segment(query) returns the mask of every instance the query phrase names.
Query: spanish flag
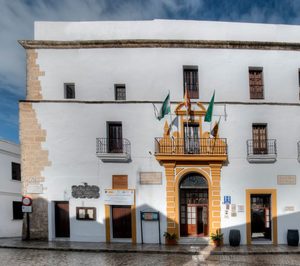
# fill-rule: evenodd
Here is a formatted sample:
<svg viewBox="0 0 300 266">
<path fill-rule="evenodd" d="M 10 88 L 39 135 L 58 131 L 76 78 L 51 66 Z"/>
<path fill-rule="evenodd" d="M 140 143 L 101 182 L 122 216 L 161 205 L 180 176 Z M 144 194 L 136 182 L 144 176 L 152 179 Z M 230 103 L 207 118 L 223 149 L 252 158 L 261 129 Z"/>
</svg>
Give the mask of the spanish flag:
<svg viewBox="0 0 300 266">
<path fill-rule="evenodd" d="M 188 114 L 190 114 L 191 108 L 191 103 L 187 87 L 185 90 L 184 100 L 184 104 L 186 108 Z"/>
</svg>

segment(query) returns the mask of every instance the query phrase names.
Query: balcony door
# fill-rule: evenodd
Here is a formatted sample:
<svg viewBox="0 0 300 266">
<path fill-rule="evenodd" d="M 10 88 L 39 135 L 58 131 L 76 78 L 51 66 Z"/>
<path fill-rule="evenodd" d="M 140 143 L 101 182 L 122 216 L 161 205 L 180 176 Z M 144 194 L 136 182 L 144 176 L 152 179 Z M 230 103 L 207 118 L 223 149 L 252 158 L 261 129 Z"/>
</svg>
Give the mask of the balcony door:
<svg viewBox="0 0 300 266">
<path fill-rule="evenodd" d="M 195 154 L 199 153 L 200 144 L 199 133 L 199 124 L 191 123 L 188 123 L 184 124 L 184 135 L 185 149 L 185 153 L 188 153 Z"/>
<path fill-rule="evenodd" d="M 253 143 L 253 153 L 256 154 L 266 154 L 268 153 L 267 144 L 267 125 L 265 124 L 254 124 L 252 125 Z"/>
<path fill-rule="evenodd" d="M 122 137 L 122 123 L 120 122 L 108 122 L 108 152 L 111 153 L 121 153 L 123 152 Z"/>
</svg>

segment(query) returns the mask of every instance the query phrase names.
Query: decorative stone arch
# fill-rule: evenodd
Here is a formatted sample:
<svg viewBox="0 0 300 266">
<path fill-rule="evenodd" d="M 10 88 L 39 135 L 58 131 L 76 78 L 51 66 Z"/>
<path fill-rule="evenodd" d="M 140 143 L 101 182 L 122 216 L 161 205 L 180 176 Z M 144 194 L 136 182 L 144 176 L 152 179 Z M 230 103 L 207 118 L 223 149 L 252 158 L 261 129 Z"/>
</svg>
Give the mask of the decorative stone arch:
<svg viewBox="0 0 300 266">
<path fill-rule="evenodd" d="M 211 206 L 212 208 L 212 186 L 211 177 L 204 171 L 200 168 L 194 167 L 189 167 L 185 169 L 184 169 L 178 173 L 175 177 L 175 210 L 176 216 L 175 214 L 176 233 L 179 237 L 180 235 L 180 220 L 179 215 L 180 217 L 179 208 L 179 202 L 180 198 L 179 196 L 180 190 L 179 188 L 181 180 L 191 173 L 197 173 L 201 175 L 206 179 L 208 186 L 208 196 L 209 216 L 209 234 L 210 236 L 213 231 L 212 230 L 212 218 L 213 220 Z"/>
</svg>

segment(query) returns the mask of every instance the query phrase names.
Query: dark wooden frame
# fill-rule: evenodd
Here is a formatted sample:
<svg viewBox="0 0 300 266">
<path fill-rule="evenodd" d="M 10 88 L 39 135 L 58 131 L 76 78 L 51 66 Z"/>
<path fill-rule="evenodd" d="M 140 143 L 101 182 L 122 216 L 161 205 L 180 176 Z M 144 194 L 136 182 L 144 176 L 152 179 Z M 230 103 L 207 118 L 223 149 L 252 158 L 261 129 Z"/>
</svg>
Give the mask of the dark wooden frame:
<svg viewBox="0 0 300 266">
<path fill-rule="evenodd" d="M 263 68 L 261 67 L 249 67 L 248 69 L 249 83 L 249 87 L 250 99 L 264 99 L 264 85 Z M 261 85 L 253 84 L 251 84 L 250 78 L 251 72 L 260 72 L 261 78 Z M 256 91 L 257 88 L 260 88 L 260 91 Z"/>
<path fill-rule="evenodd" d="M 95 221 L 96 219 L 96 208 L 94 207 L 76 207 L 76 220 L 92 221 Z M 87 217 L 87 212 L 88 210 L 92 210 L 93 212 L 93 218 L 91 218 Z M 85 212 L 85 218 L 81 218 L 79 215 L 79 211 L 82 210 L 86 211 Z"/>
</svg>

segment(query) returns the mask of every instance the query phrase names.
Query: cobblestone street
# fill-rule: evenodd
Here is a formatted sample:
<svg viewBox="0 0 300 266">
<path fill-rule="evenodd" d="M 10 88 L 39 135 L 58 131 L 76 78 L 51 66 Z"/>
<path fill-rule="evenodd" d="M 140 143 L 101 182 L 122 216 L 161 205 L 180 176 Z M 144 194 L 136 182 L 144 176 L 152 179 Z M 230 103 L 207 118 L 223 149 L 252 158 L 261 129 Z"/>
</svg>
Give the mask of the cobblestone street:
<svg viewBox="0 0 300 266">
<path fill-rule="evenodd" d="M 30 265 L 41 266 L 51 265 L 55 266 L 64 265 L 64 266 L 71 265 L 105 265 L 156 265 L 176 265 L 231 265 L 300 265 L 300 255 L 227 255 L 214 255 L 209 257 L 204 261 L 204 257 L 195 255 L 153 254 L 129 253 L 107 253 L 85 252 L 56 251 L 34 250 L 10 249 L 0 249 L 0 265 L 11 266 L 26 266 Z"/>
</svg>

